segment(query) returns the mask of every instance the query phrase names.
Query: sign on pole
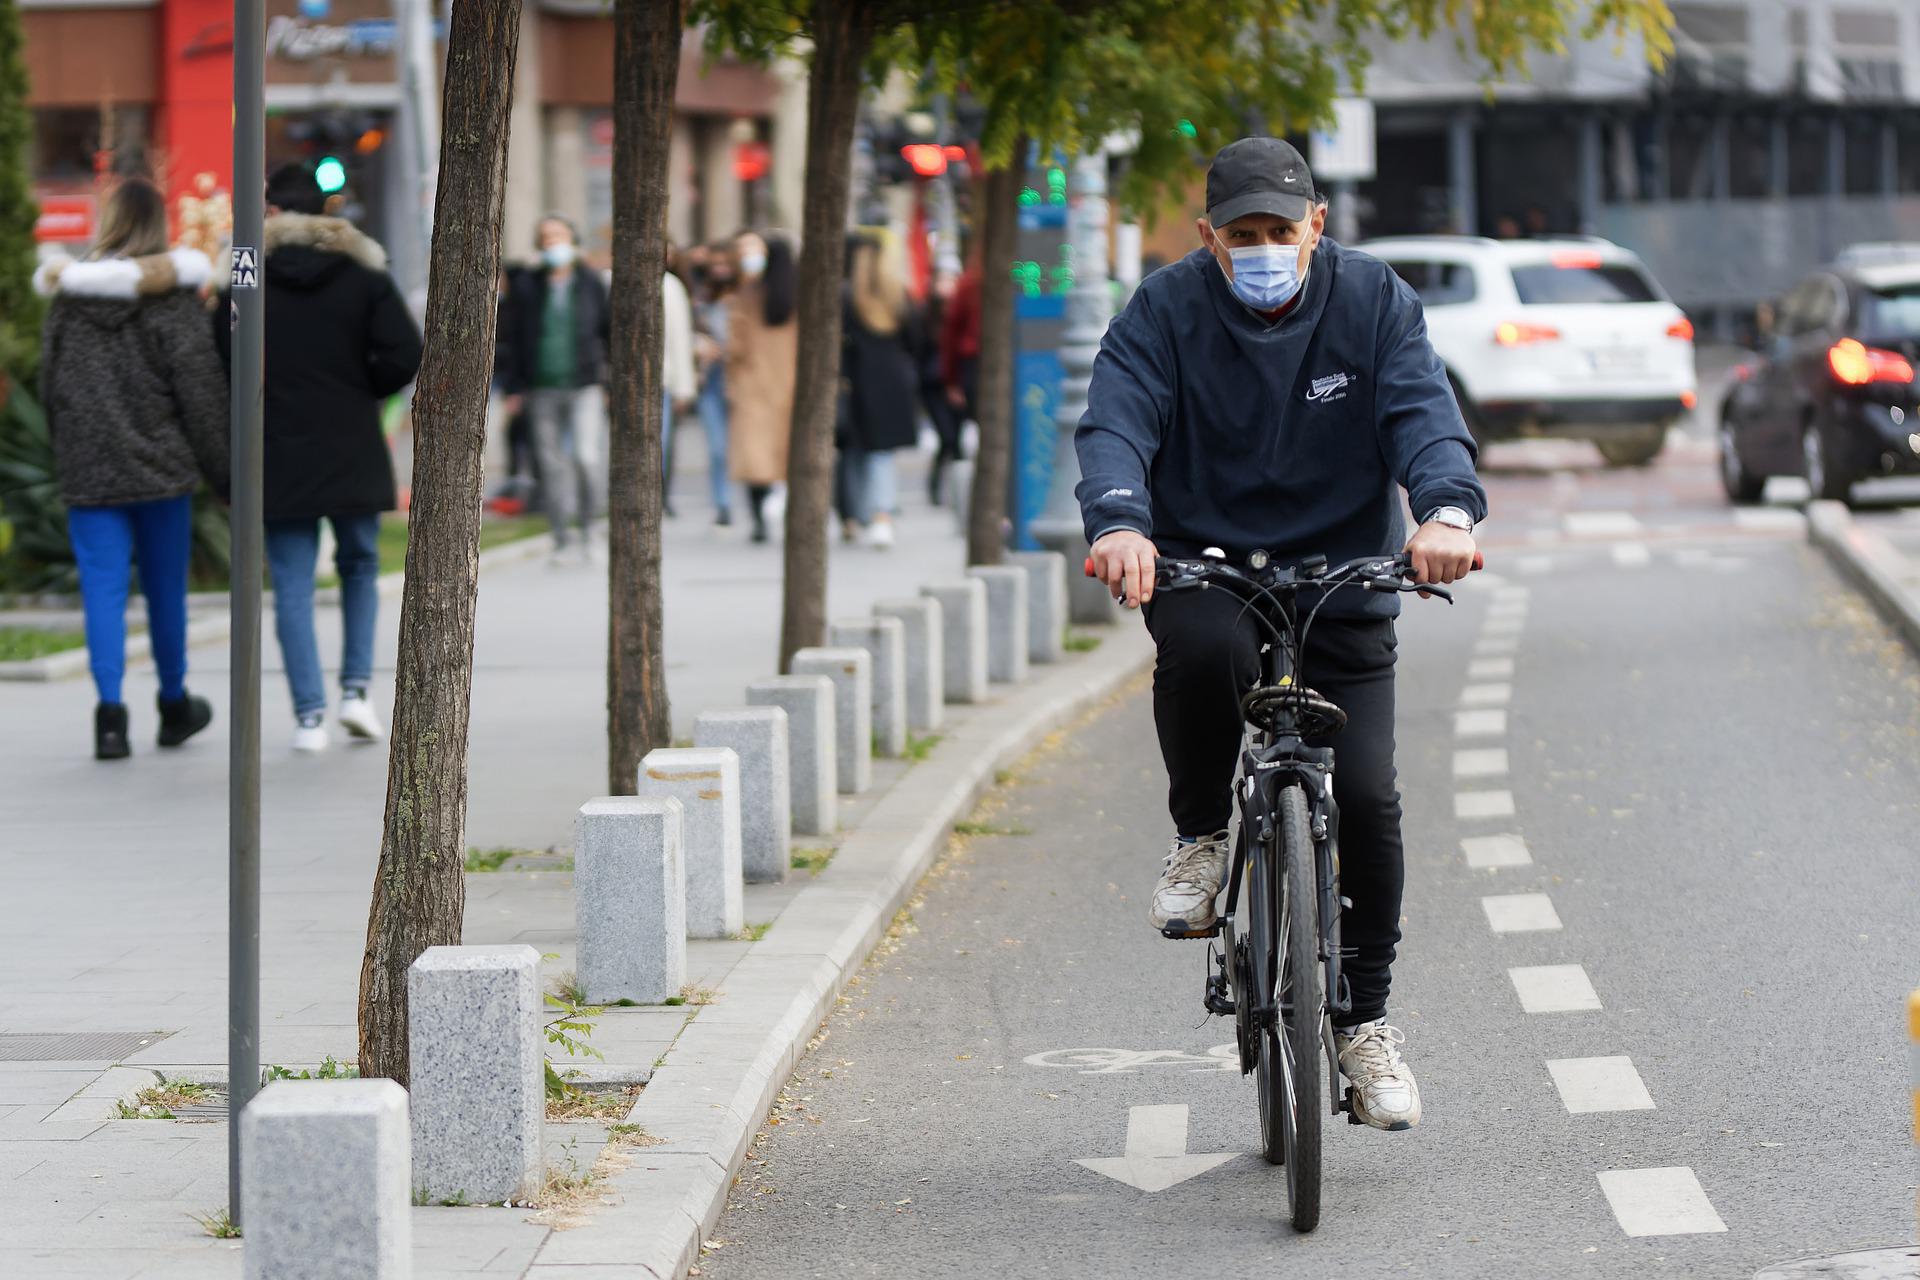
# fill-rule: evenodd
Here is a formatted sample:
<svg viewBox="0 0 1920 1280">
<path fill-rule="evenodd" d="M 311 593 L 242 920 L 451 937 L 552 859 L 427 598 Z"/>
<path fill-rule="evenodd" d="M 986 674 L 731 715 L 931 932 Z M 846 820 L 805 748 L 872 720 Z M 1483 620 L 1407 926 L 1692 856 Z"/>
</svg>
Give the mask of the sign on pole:
<svg viewBox="0 0 1920 1280">
<path fill-rule="evenodd" d="M 1374 178 L 1376 170 L 1375 119 L 1373 104 L 1364 98 L 1341 98 L 1334 102 L 1334 124 L 1330 130 L 1316 130 L 1311 133 L 1309 162 L 1316 182 L 1359 181 Z"/>
</svg>

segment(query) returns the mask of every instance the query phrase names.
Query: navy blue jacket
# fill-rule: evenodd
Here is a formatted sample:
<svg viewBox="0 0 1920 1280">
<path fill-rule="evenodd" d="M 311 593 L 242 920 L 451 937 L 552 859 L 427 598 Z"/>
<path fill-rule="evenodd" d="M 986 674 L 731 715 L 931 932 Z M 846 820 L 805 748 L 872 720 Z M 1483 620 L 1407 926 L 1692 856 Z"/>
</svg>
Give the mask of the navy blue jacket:
<svg viewBox="0 0 1920 1280">
<path fill-rule="evenodd" d="M 1402 550 L 1407 537 L 1398 490 L 1403 485 L 1419 519 L 1443 505 L 1464 508 L 1477 522 L 1486 515 L 1486 497 L 1474 471 L 1475 449 L 1443 369 L 1427 338 L 1421 305 L 1414 292 L 1381 261 L 1323 238 L 1316 250 L 1299 302 L 1273 325 L 1235 298 L 1218 264 L 1204 248 L 1146 278 L 1104 337 L 1075 441 L 1083 478 L 1076 489 L 1089 541 L 1115 528 L 1131 528 L 1153 539 L 1163 555 L 1189 556 L 1216 545 L 1237 561 L 1259 548 L 1286 560 L 1324 554 L 1332 562 Z M 1399 597 L 1352 590 L 1336 592 L 1324 607 L 1329 616 L 1394 616 Z"/>
</svg>

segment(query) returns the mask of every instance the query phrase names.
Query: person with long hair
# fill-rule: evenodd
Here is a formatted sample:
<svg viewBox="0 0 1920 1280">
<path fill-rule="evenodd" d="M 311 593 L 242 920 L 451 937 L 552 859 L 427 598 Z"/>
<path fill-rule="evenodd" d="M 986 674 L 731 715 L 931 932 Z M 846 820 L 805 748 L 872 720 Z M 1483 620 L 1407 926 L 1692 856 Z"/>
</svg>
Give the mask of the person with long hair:
<svg viewBox="0 0 1920 1280">
<path fill-rule="evenodd" d="M 900 264 L 900 241 L 882 232 L 859 237 L 852 243 L 843 322 L 842 390 L 837 428 L 844 537 L 853 542 L 863 534 L 874 547 L 892 547 L 898 496 L 894 450 L 912 446 L 917 438 L 917 395 L 920 379 L 916 356 L 918 319 L 908 297 Z"/>
<path fill-rule="evenodd" d="M 731 250 L 738 284 L 728 306 L 725 375 L 729 414 L 729 462 L 733 478 L 745 485 L 749 499 L 753 542 L 768 541 L 764 507 L 773 486 L 786 480 L 797 360 L 797 274 L 792 243 L 783 236 L 745 231 L 736 236 Z"/>
<path fill-rule="evenodd" d="M 210 279 L 211 265 L 195 250 L 168 251 L 168 219 L 164 195 L 146 179 L 127 178 L 104 201 L 97 240 L 85 262 L 43 266 L 36 284 L 53 299 L 42 333 L 41 388 L 82 596 L 88 651 L 98 698 L 94 719 L 95 758 L 118 759 L 130 755 L 129 716 L 123 693 L 129 565 L 137 566 L 158 678 L 159 746 L 177 748 L 212 722 L 211 705 L 187 691 L 187 594 L 193 495 L 205 480 L 224 490 L 228 471 L 228 385 L 197 290 Z"/>
<path fill-rule="evenodd" d="M 715 524 L 724 527 L 732 524 L 728 449 L 729 423 L 726 380 L 729 300 L 736 283 L 734 257 L 726 245 L 695 246 L 703 251 L 701 277 L 695 306 L 696 326 L 695 347 L 699 362 L 697 406 L 708 447 L 709 481 L 716 513 Z"/>
</svg>

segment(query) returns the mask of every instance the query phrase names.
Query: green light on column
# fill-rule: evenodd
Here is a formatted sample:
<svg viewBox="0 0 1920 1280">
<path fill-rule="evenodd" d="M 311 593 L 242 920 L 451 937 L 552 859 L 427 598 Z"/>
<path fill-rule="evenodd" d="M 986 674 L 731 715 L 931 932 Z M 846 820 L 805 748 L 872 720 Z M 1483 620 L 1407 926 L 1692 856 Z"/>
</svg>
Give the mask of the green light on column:
<svg viewBox="0 0 1920 1280">
<path fill-rule="evenodd" d="M 1031 187 L 1023 187 L 1017 198 L 1018 204 L 1023 207 L 1029 207 L 1039 204 L 1041 199 L 1039 192 Z"/>
<path fill-rule="evenodd" d="M 1064 170 L 1059 168 L 1053 168 L 1048 171 L 1049 203 L 1058 205 L 1067 203 L 1067 179 Z"/>
<path fill-rule="evenodd" d="M 332 194 L 340 191 L 345 187 L 347 180 L 345 165 L 336 157 L 328 156 L 321 159 L 315 167 L 314 175 L 317 183 L 323 193 Z"/>
<path fill-rule="evenodd" d="M 1190 119 L 1181 119 L 1176 126 L 1176 132 L 1188 139 L 1197 139 L 1197 128 Z"/>
</svg>

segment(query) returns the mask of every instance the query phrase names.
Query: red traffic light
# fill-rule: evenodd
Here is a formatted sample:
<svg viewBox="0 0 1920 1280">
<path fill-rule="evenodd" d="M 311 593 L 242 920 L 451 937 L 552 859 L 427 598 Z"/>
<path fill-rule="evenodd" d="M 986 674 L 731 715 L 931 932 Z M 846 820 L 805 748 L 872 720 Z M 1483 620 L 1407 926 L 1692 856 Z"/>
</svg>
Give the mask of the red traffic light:
<svg viewBox="0 0 1920 1280">
<path fill-rule="evenodd" d="M 899 151 L 917 176 L 931 178 L 945 173 L 948 165 L 948 150 L 940 145 L 928 143 L 917 143 L 902 146 Z"/>
</svg>

